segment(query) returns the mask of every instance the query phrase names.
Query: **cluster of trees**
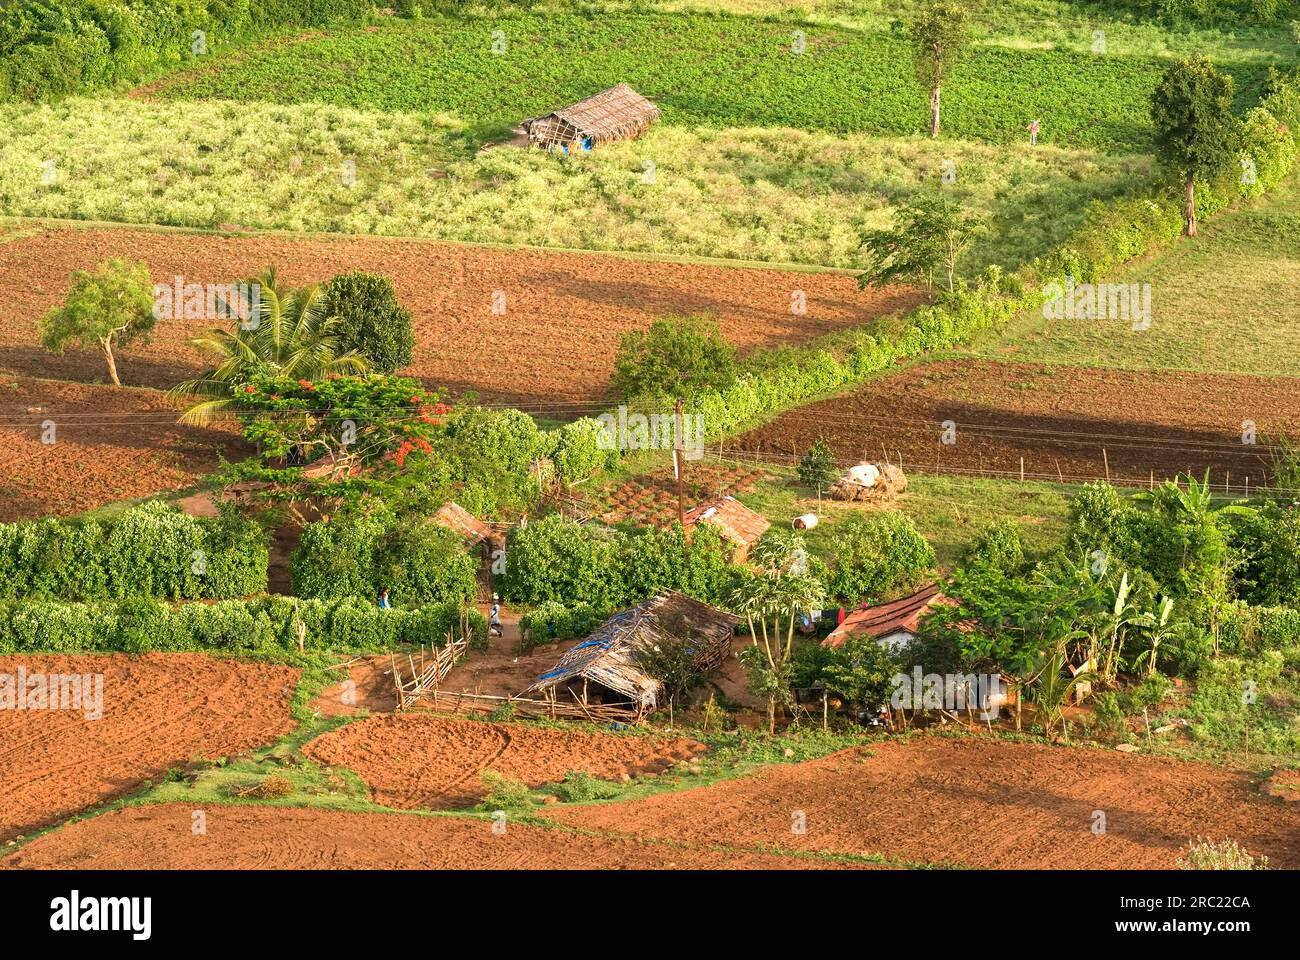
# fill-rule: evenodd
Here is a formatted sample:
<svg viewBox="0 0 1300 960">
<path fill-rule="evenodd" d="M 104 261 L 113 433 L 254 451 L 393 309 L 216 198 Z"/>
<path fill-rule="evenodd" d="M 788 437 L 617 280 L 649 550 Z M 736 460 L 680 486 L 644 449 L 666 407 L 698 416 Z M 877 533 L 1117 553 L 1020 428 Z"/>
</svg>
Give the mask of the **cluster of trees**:
<svg viewBox="0 0 1300 960">
<path fill-rule="evenodd" d="M 967 555 L 946 589 L 959 605 L 939 610 L 928 620 L 913 653 L 931 671 L 998 670 L 1017 681 L 1037 707 L 1049 734 L 1060 725 L 1062 708 L 1075 684 L 1087 682 L 1102 688 L 1115 687 L 1121 673 L 1194 675 L 1222 653 L 1243 653 L 1274 643 L 1294 643 L 1295 636 L 1254 629 L 1271 618 L 1256 603 L 1299 604 L 1300 555 L 1292 550 L 1300 525 L 1296 509 L 1214 501 L 1206 482 L 1184 476 L 1149 493 L 1125 500 L 1108 484 L 1089 485 L 1072 503 L 1070 534 L 1060 548 L 1044 558 L 1027 558 L 1013 526 L 1004 523 L 990 530 Z M 1284 616 L 1285 623 L 1294 628 L 1297 618 Z"/>
</svg>

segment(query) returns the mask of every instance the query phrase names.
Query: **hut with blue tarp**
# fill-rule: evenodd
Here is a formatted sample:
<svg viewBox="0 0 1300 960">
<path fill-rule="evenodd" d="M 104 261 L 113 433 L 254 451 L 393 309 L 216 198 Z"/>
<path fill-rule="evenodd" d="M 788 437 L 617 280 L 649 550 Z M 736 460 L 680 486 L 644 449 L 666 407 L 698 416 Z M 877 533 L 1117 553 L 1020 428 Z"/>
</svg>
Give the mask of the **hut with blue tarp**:
<svg viewBox="0 0 1300 960">
<path fill-rule="evenodd" d="M 519 129 L 531 145 L 568 154 L 588 152 L 600 143 L 633 138 L 641 135 L 660 115 L 658 107 L 624 83 L 597 93 L 578 102 L 545 115 L 523 121 Z"/>
<path fill-rule="evenodd" d="M 552 699 L 572 699 L 579 703 L 624 707 L 638 719 L 661 704 L 662 683 L 644 671 L 638 662 L 646 651 L 658 649 L 661 644 L 679 642 L 687 644 L 697 668 L 705 672 L 718 666 L 728 655 L 738 616 L 674 591 L 616 613 L 584 640 L 565 653 L 555 667 L 543 674 L 519 696 L 541 694 Z"/>
</svg>

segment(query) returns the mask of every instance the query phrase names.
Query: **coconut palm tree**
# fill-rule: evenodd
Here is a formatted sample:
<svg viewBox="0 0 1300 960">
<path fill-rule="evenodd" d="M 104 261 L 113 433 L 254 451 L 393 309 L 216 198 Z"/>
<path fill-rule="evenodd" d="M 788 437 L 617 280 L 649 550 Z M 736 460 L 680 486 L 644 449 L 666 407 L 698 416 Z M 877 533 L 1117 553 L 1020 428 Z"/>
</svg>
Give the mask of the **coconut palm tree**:
<svg viewBox="0 0 1300 960">
<path fill-rule="evenodd" d="M 316 284 L 293 289 L 281 284 L 274 267 L 248 283 L 255 284 L 259 294 L 247 316 L 232 329 L 214 328 L 189 343 L 216 359 L 216 367 L 199 377 L 184 381 L 169 391 L 169 397 L 192 402 L 181 417 L 184 423 L 207 424 L 235 402 L 235 388 L 260 374 L 314 381 L 332 375 L 362 373 L 370 369 L 366 357 L 340 340 L 338 317 L 326 313 L 324 288 Z M 227 308 L 227 315 L 237 315 Z"/>
</svg>

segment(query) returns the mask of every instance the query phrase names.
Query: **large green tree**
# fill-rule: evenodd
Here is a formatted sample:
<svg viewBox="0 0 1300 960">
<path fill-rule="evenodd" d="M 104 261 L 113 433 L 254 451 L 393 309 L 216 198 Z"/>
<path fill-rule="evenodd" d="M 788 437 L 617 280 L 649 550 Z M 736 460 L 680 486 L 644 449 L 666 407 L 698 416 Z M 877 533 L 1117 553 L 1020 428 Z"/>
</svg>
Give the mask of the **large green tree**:
<svg viewBox="0 0 1300 960">
<path fill-rule="evenodd" d="M 1196 56 L 1177 61 L 1168 68 L 1152 96 L 1151 111 L 1158 153 L 1163 164 L 1183 179 L 1185 194 L 1184 207 L 1185 235 L 1196 237 L 1195 185 L 1198 178 L 1208 178 L 1235 162 L 1239 136 L 1239 123 L 1232 113 L 1233 78 L 1218 72 L 1207 58 Z"/>
<path fill-rule="evenodd" d="M 623 336 L 616 359 L 612 385 L 619 394 L 629 400 L 645 398 L 668 398 L 675 401 L 675 414 L 679 425 L 682 421 L 684 401 L 705 390 L 724 388 L 736 378 L 735 349 L 720 333 L 715 319 L 698 316 L 683 317 L 668 316 L 654 320 L 648 331 L 633 331 Z M 684 482 L 685 462 L 680 449 L 674 449 L 674 458 L 680 523 L 685 527 Z M 682 433 L 679 428 L 678 435 L 680 448 Z"/>
<path fill-rule="evenodd" d="M 65 305 L 48 312 L 40 322 L 40 334 L 43 346 L 50 352 L 61 354 L 69 343 L 97 347 L 103 354 L 112 384 L 120 386 L 114 353 L 115 346 L 124 346 L 137 339 L 147 341 L 155 324 L 152 290 L 146 264 L 115 258 L 106 261 L 93 271 L 75 271 Z"/>
<path fill-rule="evenodd" d="M 968 41 L 968 12 L 964 4 L 956 0 L 930 0 L 917 13 L 907 32 L 913 48 L 913 62 L 917 79 L 929 92 L 931 117 L 930 132 L 932 138 L 938 138 L 940 129 L 940 106 L 942 85 Z"/>
<path fill-rule="evenodd" d="M 354 348 L 364 355 L 374 370 L 388 374 L 410 364 L 413 358 L 414 337 L 411 313 L 398 303 L 392 282 L 383 275 L 358 271 L 335 276 L 327 287 L 324 308 L 327 313 L 338 318 L 338 335 L 344 346 Z"/>
<path fill-rule="evenodd" d="M 255 284 L 258 295 L 255 309 L 232 329 L 215 328 L 189 342 L 201 352 L 215 358 L 216 366 L 201 376 L 179 383 L 168 395 L 191 402 L 182 417 L 183 422 L 205 424 L 236 403 L 236 390 L 256 377 L 286 377 L 309 382 L 332 376 L 366 372 L 371 368 L 364 354 L 343 344 L 339 319 L 327 311 L 323 289 L 315 284 L 295 289 L 281 283 L 274 269 L 248 283 Z"/>
<path fill-rule="evenodd" d="M 939 191 L 925 191 L 906 201 L 894 211 L 894 224 L 888 229 L 869 231 L 863 237 L 861 248 L 867 255 L 867 266 L 858 278 L 860 287 L 886 284 L 897 280 L 922 282 L 933 288 L 936 270 L 945 274 L 949 292 L 954 289 L 957 262 L 976 237 L 985 230 L 983 222 Z"/>
</svg>

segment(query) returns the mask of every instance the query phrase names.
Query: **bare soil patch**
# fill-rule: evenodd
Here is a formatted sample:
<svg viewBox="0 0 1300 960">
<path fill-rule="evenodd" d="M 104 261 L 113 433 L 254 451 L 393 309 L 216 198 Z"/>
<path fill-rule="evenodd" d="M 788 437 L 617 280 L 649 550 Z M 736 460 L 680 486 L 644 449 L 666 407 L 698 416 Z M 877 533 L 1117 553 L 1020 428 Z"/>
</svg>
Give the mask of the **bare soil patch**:
<svg viewBox="0 0 1300 960">
<path fill-rule="evenodd" d="M 474 389 L 486 398 L 513 401 L 602 398 L 621 335 L 669 313 L 708 313 L 718 317 L 723 334 L 741 349 L 802 342 L 918 303 L 919 293 L 907 288 L 859 291 L 853 277 L 838 274 L 738 268 L 641 260 L 608 255 L 559 253 L 372 238 L 194 234 L 109 228 L 52 227 L 5 242 L 0 268 L 0 365 L 23 374 L 82 380 L 105 378 L 102 360 L 88 351 L 72 351 L 59 358 L 44 353 L 36 333 L 36 319 L 66 296 L 72 270 L 87 269 L 114 255 L 146 261 L 155 282 L 171 282 L 177 274 L 194 283 L 217 283 L 248 277 L 275 263 L 287 283 L 322 281 L 349 270 L 377 271 L 393 278 L 400 301 L 413 312 L 417 341 L 414 363 L 406 372 L 457 394 Z M 204 366 L 187 340 L 213 325 L 202 321 L 160 322 L 151 344 L 121 351 L 118 369 L 125 382 L 167 388 Z M 806 292 L 807 313 L 791 315 L 791 292 Z M 504 291 L 505 313 L 493 314 L 493 292 Z"/>
<path fill-rule="evenodd" d="M 1223 767 L 1101 750 L 1014 743 L 981 737 L 955 738 L 931 736 L 845 751 L 814 762 L 767 767 L 747 777 L 701 788 L 617 804 L 559 808 L 546 813 L 561 822 L 600 831 L 688 843 L 877 855 L 897 860 L 957 864 L 979 868 L 1173 868 L 1184 846 L 1197 836 L 1234 838 L 1254 854 L 1265 854 L 1276 869 L 1300 867 L 1300 808 L 1265 796 L 1247 774 Z M 1105 833 L 1093 834 L 1094 810 L 1105 813 Z M 806 816 L 806 834 L 791 831 L 797 810 Z"/>
<path fill-rule="evenodd" d="M 698 756 L 708 748 L 694 740 L 633 735 L 598 734 L 519 723 L 498 723 L 421 713 L 369 717 L 330 732 L 307 744 L 302 752 L 316 761 L 353 770 L 369 785 L 374 801 L 395 808 L 455 809 L 480 801 L 486 791 L 480 775 L 488 769 L 534 786 L 561 781 L 571 771 L 585 771 L 604 780 L 662 772 L 675 763 Z"/>
<path fill-rule="evenodd" d="M 87 719 L 85 710 L 0 710 L 0 839 L 8 839 L 109 801 L 194 760 L 242 753 L 275 740 L 293 728 L 289 705 L 300 671 L 289 667 L 212 658 L 197 654 L 149 654 L 138 656 L 11 656 L 0 658 L 0 674 L 15 676 L 21 666 L 29 678 L 36 674 L 102 675 L 102 718 Z"/>
<path fill-rule="evenodd" d="M 191 833 L 192 806 L 185 804 L 164 804 L 112 811 L 40 837 L 0 862 L 0 867 L 38 869 L 574 869 L 792 869 L 833 868 L 841 864 L 758 853 L 685 849 L 624 838 L 596 837 L 512 823 L 504 834 L 493 834 L 490 822 L 472 819 L 239 805 L 207 807 L 207 834 L 196 836 Z"/>
<path fill-rule="evenodd" d="M 838 459 L 902 457 L 904 469 L 1018 474 L 1022 456 L 1026 475 L 1050 480 L 1102 478 L 1147 482 L 1189 471 L 1200 477 L 1208 467 L 1216 487 L 1228 480 L 1237 488 L 1250 476 L 1252 488 L 1263 482 L 1271 464 L 1265 440 L 1300 433 L 1300 379 L 1149 371 L 1143 372 L 987 361 L 952 360 L 919 365 L 873 382 L 852 393 L 792 410 L 736 440 L 736 447 L 789 457 L 801 456 L 820 435 L 826 437 Z M 1255 423 L 1257 445 L 1242 442 L 1244 420 Z M 945 420 L 955 424 L 955 443 L 940 443 Z"/>
<path fill-rule="evenodd" d="M 232 460 L 243 459 L 251 450 L 232 428 L 201 428 L 178 425 L 176 409 L 157 391 L 96 386 L 0 375 L 0 521 L 8 521 L 48 515 L 71 515 L 118 500 L 145 497 L 190 486 L 217 467 L 220 453 Z M 53 444 L 43 441 L 53 423 Z"/>
</svg>

